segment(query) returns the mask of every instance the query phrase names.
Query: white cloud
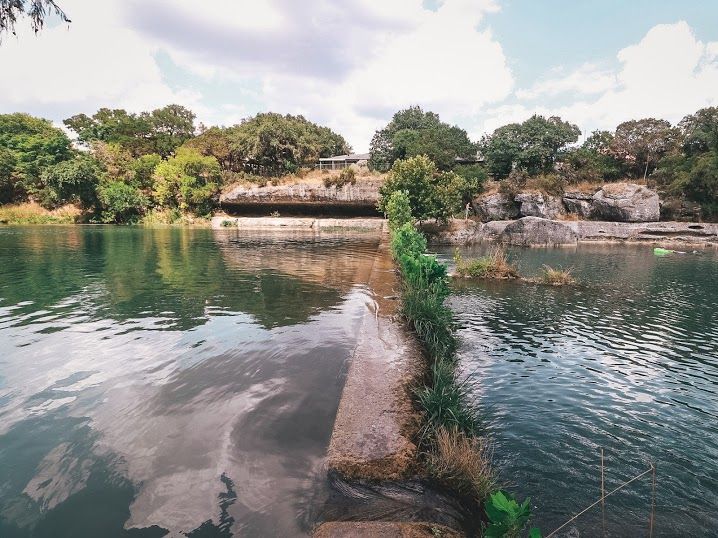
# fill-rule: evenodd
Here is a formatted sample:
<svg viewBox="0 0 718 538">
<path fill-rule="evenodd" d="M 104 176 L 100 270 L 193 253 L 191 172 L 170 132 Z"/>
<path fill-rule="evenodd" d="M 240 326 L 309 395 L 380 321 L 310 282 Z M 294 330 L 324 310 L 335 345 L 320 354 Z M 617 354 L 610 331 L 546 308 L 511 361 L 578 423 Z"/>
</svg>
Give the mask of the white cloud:
<svg viewBox="0 0 718 538">
<path fill-rule="evenodd" d="M 613 72 L 596 70 L 585 66 L 568 75 L 536 84 L 529 90 L 515 92 L 519 100 L 490 109 L 483 128 L 488 132 L 510 121 L 522 121 L 532 114 L 557 115 L 578 125 L 586 135 L 595 129 L 613 129 L 623 121 L 648 117 L 664 118 L 676 124 L 684 116 L 704 107 L 718 104 L 718 42 L 704 43 L 697 39 L 689 25 L 683 21 L 672 24 L 656 25 L 637 43 L 624 48 L 617 53 L 618 67 Z M 575 99 L 556 106 L 532 105 L 522 100 L 550 95 L 559 91 L 575 91 Z"/>
<path fill-rule="evenodd" d="M 2 70 L 0 81 L 0 112 L 25 111 L 58 120 L 78 112 L 93 112 L 103 106 L 142 110 L 176 102 L 193 106 L 198 104 L 198 94 L 191 90 L 174 91 L 164 82 L 162 74 L 153 56 L 154 50 L 132 30 L 122 26 L 117 3 L 111 2 L 88 2 L 80 0 L 65 0 L 62 5 L 75 21 L 69 29 L 64 25 L 47 28 L 35 37 L 25 25 L 18 25 L 19 38 L 5 38 L 0 49 L 0 63 Z"/>
</svg>

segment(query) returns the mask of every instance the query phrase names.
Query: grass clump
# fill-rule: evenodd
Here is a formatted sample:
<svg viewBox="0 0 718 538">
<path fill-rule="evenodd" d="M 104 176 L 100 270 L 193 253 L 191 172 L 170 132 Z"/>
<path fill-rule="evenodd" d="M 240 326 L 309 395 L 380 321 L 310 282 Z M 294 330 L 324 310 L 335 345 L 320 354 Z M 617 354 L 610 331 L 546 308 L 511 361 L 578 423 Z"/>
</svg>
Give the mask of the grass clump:
<svg viewBox="0 0 718 538">
<path fill-rule="evenodd" d="M 348 184 L 352 185 L 356 184 L 356 173 L 355 169 L 351 167 L 343 168 L 337 176 L 331 175 L 323 178 L 323 183 L 325 187 L 335 186 L 336 188 L 340 188 Z"/>
<path fill-rule="evenodd" d="M 495 474 L 492 467 L 492 458 L 493 452 L 490 443 L 484 438 L 468 436 L 457 429 L 448 429 L 441 426 L 436 433 L 433 451 L 429 454 L 428 461 L 429 468 L 434 476 L 441 481 L 455 488 L 458 492 L 479 502 L 489 496 L 496 488 Z"/>
<path fill-rule="evenodd" d="M 456 267 L 456 273 L 461 276 L 467 278 L 498 279 L 513 279 L 520 278 L 516 266 L 510 263 L 504 251 L 500 249 L 496 249 L 487 255 L 479 258 L 464 260 L 457 248 L 454 253 L 454 259 Z"/>
<path fill-rule="evenodd" d="M 541 282 L 554 286 L 571 285 L 577 283 L 571 272 L 571 269 L 566 270 L 559 268 L 554 268 L 548 265 L 543 265 L 542 270 Z"/>
</svg>

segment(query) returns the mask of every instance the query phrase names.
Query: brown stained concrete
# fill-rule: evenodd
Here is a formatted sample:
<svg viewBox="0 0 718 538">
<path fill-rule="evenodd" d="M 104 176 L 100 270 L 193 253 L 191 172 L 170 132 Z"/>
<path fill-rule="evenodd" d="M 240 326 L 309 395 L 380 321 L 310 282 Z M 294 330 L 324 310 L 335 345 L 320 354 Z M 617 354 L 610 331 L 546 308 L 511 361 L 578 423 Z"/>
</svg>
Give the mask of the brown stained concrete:
<svg viewBox="0 0 718 538">
<path fill-rule="evenodd" d="M 314 538 L 367 538 L 371 537 L 394 538 L 417 538 L 432 537 L 453 538 L 463 536 L 460 532 L 441 525 L 421 523 L 385 522 L 328 522 L 318 527 L 314 534 Z"/>
<path fill-rule="evenodd" d="M 338 410 L 330 443 L 327 462 L 329 472 L 335 472 L 345 479 L 395 480 L 410 477 L 417 461 L 417 448 L 412 441 L 418 428 L 418 418 L 412 404 L 410 387 L 422 370 L 422 354 L 415 340 L 398 318 L 399 302 L 399 283 L 388 248 L 388 241 L 384 240 L 380 245 L 369 280 L 369 287 L 373 294 L 374 304 L 368 307 L 365 313 Z"/>
</svg>

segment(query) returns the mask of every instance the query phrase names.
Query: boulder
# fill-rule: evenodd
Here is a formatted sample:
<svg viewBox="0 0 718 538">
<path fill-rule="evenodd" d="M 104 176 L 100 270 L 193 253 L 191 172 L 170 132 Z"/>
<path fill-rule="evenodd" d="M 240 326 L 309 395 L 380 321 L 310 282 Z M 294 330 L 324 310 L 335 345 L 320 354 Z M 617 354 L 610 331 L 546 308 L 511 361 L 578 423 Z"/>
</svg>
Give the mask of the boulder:
<svg viewBox="0 0 718 538">
<path fill-rule="evenodd" d="M 592 209 L 592 202 L 594 193 L 589 193 L 578 191 L 566 191 L 562 199 L 563 203 L 568 213 L 574 214 L 581 218 L 586 219 L 590 217 Z"/>
<path fill-rule="evenodd" d="M 529 246 L 549 246 L 572 245 L 577 244 L 577 234 L 572 228 L 562 223 L 536 217 L 524 217 L 507 225 L 497 238 L 500 242 L 514 245 Z"/>
<path fill-rule="evenodd" d="M 559 197 L 537 192 L 528 192 L 526 193 L 519 193 L 515 198 L 515 202 L 519 204 L 519 216 L 523 217 L 527 216 L 531 216 L 549 219 L 554 219 L 565 213 L 564 205 Z"/>
<path fill-rule="evenodd" d="M 500 193 L 492 193 L 494 194 L 483 195 L 476 198 L 472 201 L 472 205 L 474 212 L 479 218 L 483 222 L 498 220 L 507 220 L 516 218 L 519 214 L 517 205 L 508 197 Z"/>
<path fill-rule="evenodd" d="M 591 217 L 596 220 L 626 222 L 657 222 L 660 217 L 660 201 L 657 193 L 641 185 L 626 183 L 618 183 L 616 184 L 608 184 L 593 195 L 592 202 Z"/>
</svg>

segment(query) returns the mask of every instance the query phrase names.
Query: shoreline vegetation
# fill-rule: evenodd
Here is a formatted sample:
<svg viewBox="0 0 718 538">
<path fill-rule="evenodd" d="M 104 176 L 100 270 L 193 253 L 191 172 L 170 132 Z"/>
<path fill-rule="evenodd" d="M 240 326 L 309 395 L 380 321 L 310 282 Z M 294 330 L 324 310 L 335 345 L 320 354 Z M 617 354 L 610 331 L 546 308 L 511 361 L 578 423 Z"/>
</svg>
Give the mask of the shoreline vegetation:
<svg viewBox="0 0 718 538">
<path fill-rule="evenodd" d="M 443 122 L 436 113 L 415 106 L 396 112 L 387 125 L 373 135 L 368 159 L 344 171 L 311 170 L 321 158 L 348 154 L 353 150 L 342 135 L 300 116 L 263 112 L 230 127 L 196 125 L 194 112 L 182 106 L 174 104 L 140 113 L 104 107 L 91 115 L 82 113 L 64 119 L 64 131 L 48 120 L 22 113 L 0 114 L 0 207 L 33 202 L 52 212 L 71 204 L 78 210 L 77 223 L 96 223 L 185 222 L 206 218 L 218 209 L 221 192 L 235 185 L 264 185 L 319 184 L 331 189 L 387 174 L 381 194 L 403 189 L 408 193 L 415 219 L 444 221 L 466 213 L 468 205 L 480 193 L 496 191 L 508 196 L 529 188 L 554 195 L 622 182 L 638 182 L 656 190 L 663 200 L 663 218 L 718 219 L 718 107 L 706 107 L 684 117 L 677 125 L 655 118 L 626 121 L 611 131 L 595 131 L 579 146 L 579 127 L 560 118 L 535 115 L 521 123 L 509 123 L 473 142 L 463 128 Z M 66 222 L 68 215 L 34 213 L 23 221 L 18 209 L 7 209 L 6 222 Z"/>
<path fill-rule="evenodd" d="M 483 505 L 485 513 L 482 522 L 483 537 L 506 537 L 519 536 L 530 517 L 530 504 L 528 500 L 520 504 L 508 493 L 497 488 L 497 478 L 492 465 L 492 443 L 482 424 L 480 411 L 469 399 L 470 384 L 457 373 L 457 343 L 453 314 L 445 302 L 449 294 L 447 266 L 428 253 L 426 237 L 417 229 L 408 193 L 400 190 L 394 192 L 384 201 L 389 221 L 392 254 L 402 278 L 401 313 L 422 344 L 428 364 L 424 378 L 413 390 L 421 416 L 418 444 L 423 466 L 429 475 L 445 488 L 453 492 L 475 513 L 480 513 Z M 541 537 L 540 530 L 533 528 L 528 535 L 534 538 Z"/>
</svg>

